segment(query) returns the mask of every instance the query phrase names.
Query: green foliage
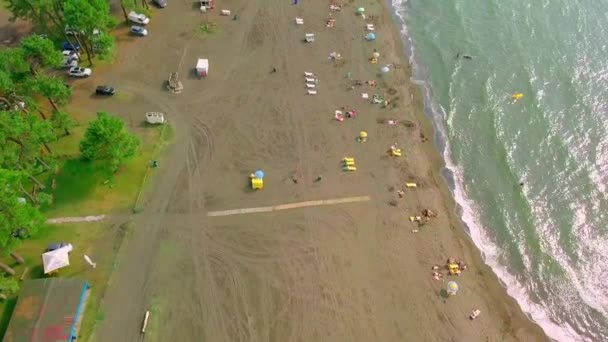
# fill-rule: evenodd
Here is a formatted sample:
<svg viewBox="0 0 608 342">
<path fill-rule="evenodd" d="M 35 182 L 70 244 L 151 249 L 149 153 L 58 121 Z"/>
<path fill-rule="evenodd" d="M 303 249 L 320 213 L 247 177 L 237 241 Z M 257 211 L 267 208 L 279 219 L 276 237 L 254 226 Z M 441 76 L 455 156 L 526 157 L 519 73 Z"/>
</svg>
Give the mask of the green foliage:
<svg viewBox="0 0 608 342">
<path fill-rule="evenodd" d="M 0 167 L 8 169 L 21 170 L 31 175 L 39 172 L 41 166 L 39 160 L 46 160 L 48 156 L 42 152 L 42 146 L 57 140 L 50 122 L 41 120 L 37 117 L 33 115 L 15 111 L 0 111 L 0 143 L 3 146 L 0 150 Z"/>
<path fill-rule="evenodd" d="M 10 296 L 16 294 L 19 290 L 20 286 L 17 280 L 11 277 L 0 277 L 0 293 L 2 293 Z"/>
<path fill-rule="evenodd" d="M 22 49 L 23 53 L 27 60 L 32 72 L 36 72 L 39 67 L 57 67 L 61 66 L 63 59 L 62 53 L 56 49 L 52 41 L 46 38 L 44 38 L 38 35 L 31 35 L 22 39 L 20 43 L 20 48 Z"/>
<path fill-rule="evenodd" d="M 106 33 L 109 28 L 115 25 L 115 19 L 110 13 L 109 2 L 106 0 L 65 0 L 63 5 L 64 9 L 64 19 L 65 25 L 78 32 L 82 33 L 78 38 L 84 43 L 84 47 L 87 52 L 92 54 L 105 52 L 112 44 L 108 42 L 114 39 Z"/>
<path fill-rule="evenodd" d="M 28 202 L 24 202 L 20 199 L 22 192 L 21 184 L 23 180 L 24 174 L 20 172 L 0 169 L 0 249 L 10 251 L 17 245 L 22 237 L 35 235 L 43 225 L 45 220 L 38 208 Z M 17 234 L 21 228 L 24 234 Z"/>
<path fill-rule="evenodd" d="M 136 136 L 130 133 L 125 129 L 124 122 L 119 118 L 110 116 L 104 112 L 99 112 L 96 120 L 92 121 L 86 131 L 83 139 L 80 143 L 80 150 L 82 157 L 86 160 L 103 160 L 109 162 L 110 169 L 115 172 L 127 157 L 131 156 L 136 152 L 140 142 Z"/>
<path fill-rule="evenodd" d="M 55 129 L 63 131 L 65 135 L 69 135 L 71 133 L 71 129 L 75 126 L 75 121 L 65 112 L 60 110 L 52 112 L 51 121 L 52 124 Z"/>
</svg>

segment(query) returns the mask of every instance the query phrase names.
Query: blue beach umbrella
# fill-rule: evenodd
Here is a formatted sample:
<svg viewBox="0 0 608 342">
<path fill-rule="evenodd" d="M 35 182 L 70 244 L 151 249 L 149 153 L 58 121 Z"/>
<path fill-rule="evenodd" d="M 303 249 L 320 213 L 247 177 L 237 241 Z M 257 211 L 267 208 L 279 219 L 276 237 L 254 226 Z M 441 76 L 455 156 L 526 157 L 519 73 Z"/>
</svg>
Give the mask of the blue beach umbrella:
<svg viewBox="0 0 608 342">
<path fill-rule="evenodd" d="M 254 174 L 255 178 L 262 179 L 264 178 L 264 172 L 261 170 L 256 170 Z"/>
</svg>

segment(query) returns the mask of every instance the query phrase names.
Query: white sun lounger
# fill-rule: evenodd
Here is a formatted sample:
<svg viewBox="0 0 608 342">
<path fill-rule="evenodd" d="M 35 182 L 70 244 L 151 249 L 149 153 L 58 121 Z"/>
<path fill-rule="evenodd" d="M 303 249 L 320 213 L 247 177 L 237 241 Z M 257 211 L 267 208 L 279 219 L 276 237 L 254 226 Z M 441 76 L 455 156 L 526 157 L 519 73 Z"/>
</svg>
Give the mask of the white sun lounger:
<svg viewBox="0 0 608 342">
<path fill-rule="evenodd" d="M 317 93 L 317 91 L 316 90 L 312 90 L 308 89 L 307 91 L 308 95 L 316 95 Z"/>
<path fill-rule="evenodd" d="M 303 25 L 304 23 L 304 22 L 303 18 L 295 18 L 295 23 L 298 25 Z"/>
<path fill-rule="evenodd" d="M 314 84 L 307 83 L 306 86 L 307 88 L 312 89 L 316 88 L 316 85 Z"/>
<path fill-rule="evenodd" d="M 314 77 L 314 73 L 310 72 L 304 72 L 305 77 Z"/>
<path fill-rule="evenodd" d="M 305 78 L 306 82 L 309 83 L 313 83 L 317 80 L 314 78 L 307 78 L 309 77 Z"/>
</svg>

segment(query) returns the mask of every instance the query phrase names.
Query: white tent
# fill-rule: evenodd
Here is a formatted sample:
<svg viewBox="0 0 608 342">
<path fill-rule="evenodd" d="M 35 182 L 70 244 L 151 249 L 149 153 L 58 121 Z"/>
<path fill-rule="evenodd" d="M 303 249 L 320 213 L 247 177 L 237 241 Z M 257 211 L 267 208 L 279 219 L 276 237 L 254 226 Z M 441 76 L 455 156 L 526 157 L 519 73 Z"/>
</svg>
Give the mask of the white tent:
<svg viewBox="0 0 608 342">
<path fill-rule="evenodd" d="M 207 76 L 207 75 L 209 71 L 209 63 L 208 59 L 198 59 L 197 62 L 196 67 L 196 71 L 199 77 L 202 77 Z"/>
<path fill-rule="evenodd" d="M 69 265 L 69 257 L 68 253 L 72 251 L 72 245 L 68 245 L 58 249 L 44 253 L 42 257 L 44 269 L 44 273 L 47 274 L 51 272 L 59 269 Z"/>
</svg>

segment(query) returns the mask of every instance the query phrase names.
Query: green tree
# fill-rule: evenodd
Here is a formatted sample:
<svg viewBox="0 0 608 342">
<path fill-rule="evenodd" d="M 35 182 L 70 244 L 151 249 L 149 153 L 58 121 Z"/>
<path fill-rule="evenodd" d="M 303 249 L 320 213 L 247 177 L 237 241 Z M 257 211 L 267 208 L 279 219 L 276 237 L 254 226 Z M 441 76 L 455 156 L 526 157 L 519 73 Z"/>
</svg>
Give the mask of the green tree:
<svg viewBox="0 0 608 342">
<path fill-rule="evenodd" d="M 21 39 L 20 46 L 27 61 L 32 74 L 37 75 L 39 67 L 60 67 L 63 60 L 63 56 L 61 52 L 56 49 L 52 41 L 37 35 L 31 35 Z"/>
<path fill-rule="evenodd" d="M 99 112 L 96 119 L 90 123 L 80 144 L 80 150 L 82 157 L 86 160 L 101 160 L 109 162 L 109 166 L 111 171 L 115 172 L 127 157 L 131 156 L 136 152 L 140 142 L 138 138 L 126 130 L 124 123 L 120 118 L 110 116 L 104 112 Z"/>
<path fill-rule="evenodd" d="M 53 112 L 51 117 L 51 121 L 54 128 L 60 130 L 64 131 L 64 136 L 71 135 L 71 130 L 75 125 L 75 121 L 64 111 L 59 110 Z"/>
<path fill-rule="evenodd" d="M 35 205 L 25 200 L 22 196 L 25 191 L 22 186 L 23 178 L 26 176 L 20 172 L 0 169 L 0 248 L 4 251 L 10 251 L 17 246 L 21 239 L 35 235 L 44 224 L 45 220 L 43 216 Z"/>
<path fill-rule="evenodd" d="M 57 0 L 5 0 L 4 2 L 6 7 L 12 14 L 12 20 L 19 19 L 29 21 L 40 31 L 46 33 L 51 33 L 60 34 L 64 31 L 63 18 L 63 1 Z"/>
<path fill-rule="evenodd" d="M 53 109 L 53 111 L 58 111 L 60 106 L 64 106 L 69 100 L 72 94 L 71 89 L 65 85 L 61 78 L 40 74 L 28 79 L 23 86 L 29 94 L 35 94 L 46 97 Z"/>
<path fill-rule="evenodd" d="M 99 50 L 109 46 L 109 44 L 96 44 L 97 40 L 103 39 L 107 40 L 112 39 L 111 36 L 105 34 L 108 28 L 113 26 L 115 22 L 114 18 L 110 13 L 109 4 L 107 0 L 65 0 L 63 5 L 64 9 L 64 16 L 65 24 L 73 30 L 80 33 L 74 37 L 85 50 L 90 64 L 92 64 L 92 57 L 98 52 L 104 52 Z"/>
<path fill-rule="evenodd" d="M 35 116 L 23 111 L 0 111 L 0 144 L 2 144 L 0 151 L 0 168 L 15 170 L 20 170 L 30 178 L 30 180 L 37 184 L 39 188 L 44 188 L 43 184 L 34 177 L 43 171 L 51 168 L 55 161 L 48 144 L 56 140 L 53 128 L 50 122 L 41 120 Z"/>
<path fill-rule="evenodd" d="M 13 278 L 4 276 L 5 277 L 0 277 L 0 294 L 2 294 L 6 296 L 10 296 L 16 294 L 19 290 L 20 286 L 17 280 Z"/>
</svg>

